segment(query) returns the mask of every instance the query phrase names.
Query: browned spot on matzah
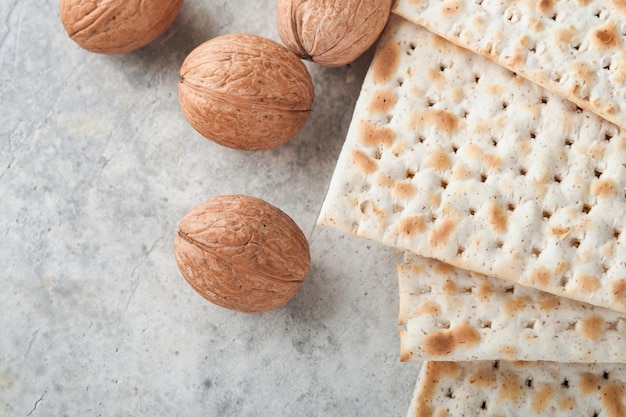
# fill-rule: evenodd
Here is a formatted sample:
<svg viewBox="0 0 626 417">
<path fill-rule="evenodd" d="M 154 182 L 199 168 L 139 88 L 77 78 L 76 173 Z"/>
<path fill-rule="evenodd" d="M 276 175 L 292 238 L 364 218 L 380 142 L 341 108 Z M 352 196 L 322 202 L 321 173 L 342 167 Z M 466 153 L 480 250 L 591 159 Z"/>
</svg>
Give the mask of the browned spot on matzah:
<svg viewBox="0 0 626 417">
<path fill-rule="evenodd" d="M 446 279 L 442 284 L 442 290 L 444 294 L 449 295 L 454 295 L 457 291 L 457 287 L 454 281 L 450 280 L 451 279 Z"/>
<path fill-rule="evenodd" d="M 391 188 L 395 185 L 395 181 L 387 175 L 383 174 L 385 173 L 381 173 L 377 175 L 375 183 L 381 187 L 387 188 Z"/>
<path fill-rule="evenodd" d="M 465 96 L 465 94 L 463 90 L 459 88 L 455 88 L 457 89 L 453 89 L 450 93 L 450 97 L 453 101 L 453 102 L 457 104 L 461 102 Z"/>
<path fill-rule="evenodd" d="M 589 373 L 584 373 L 580 376 L 578 384 L 581 394 L 588 395 L 598 390 L 599 388 L 599 381 L 597 376 L 593 374 Z"/>
<path fill-rule="evenodd" d="M 508 217 L 506 212 L 503 208 L 498 205 L 493 204 L 489 207 L 488 216 L 488 220 L 490 225 L 495 231 L 500 232 L 505 232 L 507 229 L 507 225 Z"/>
<path fill-rule="evenodd" d="M 458 223 L 458 215 L 450 214 L 443 217 L 442 219 L 431 232 L 429 235 L 429 241 L 430 245 L 435 246 L 445 245 L 447 243 L 448 239 L 456 227 Z"/>
<path fill-rule="evenodd" d="M 617 108 L 615 104 L 613 103 L 604 103 L 602 107 L 603 107 L 604 112 L 605 112 L 610 115 L 613 115 L 617 112 Z"/>
<path fill-rule="evenodd" d="M 472 173 L 468 166 L 462 163 L 458 163 L 460 164 L 456 164 L 453 168 L 453 172 L 452 174 L 455 179 L 461 180 L 469 178 L 472 176 Z"/>
<path fill-rule="evenodd" d="M 368 108 L 369 111 L 375 114 L 387 114 L 396 102 L 397 98 L 396 94 L 392 91 L 388 90 L 379 90 L 374 93 L 372 98 L 370 101 Z"/>
<path fill-rule="evenodd" d="M 588 155 L 589 155 L 594 159 L 599 160 L 603 158 L 607 147 L 602 144 L 593 144 L 588 147 L 581 146 L 580 148 Z"/>
<path fill-rule="evenodd" d="M 527 361 L 519 360 L 517 361 L 512 361 L 511 364 L 512 365 L 515 367 L 520 368 L 524 368 L 529 367 L 535 362 L 531 361 Z"/>
<path fill-rule="evenodd" d="M 523 392 L 523 383 L 518 376 L 513 374 L 510 374 L 505 377 L 500 386 L 498 393 L 498 399 L 502 401 L 506 401 L 507 400 L 515 402 L 519 402 L 521 400 Z"/>
<path fill-rule="evenodd" d="M 515 346 L 505 345 L 500 348 L 501 353 L 511 358 L 516 358 L 518 355 L 518 350 Z"/>
<path fill-rule="evenodd" d="M 517 68 L 521 66 L 525 61 L 525 56 L 519 53 L 515 53 L 506 59 L 506 64 L 509 66 L 513 68 Z"/>
<path fill-rule="evenodd" d="M 495 376 L 493 372 L 489 369 L 481 368 L 470 377 L 469 382 L 478 386 L 486 388 L 493 387 L 495 380 Z"/>
<path fill-rule="evenodd" d="M 423 365 L 426 366 L 425 378 L 422 382 L 422 394 L 418 399 L 419 404 L 417 408 L 419 412 L 415 417 L 432 417 L 433 413 L 432 407 L 430 403 L 438 387 L 445 378 L 454 379 L 458 377 L 462 369 L 460 365 L 454 362 L 429 362 Z"/>
<path fill-rule="evenodd" d="M 591 193 L 598 197 L 610 197 L 616 195 L 616 186 L 615 182 L 611 179 L 607 178 L 605 179 L 601 178 L 594 182 L 591 188 Z"/>
<path fill-rule="evenodd" d="M 437 207 L 440 206 L 441 202 L 441 193 L 439 192 L 431 192 L 428 194 L 428 198 L 430 203 L 433 207 Z"/>
<path fill-rule="evenodd" d="M 601 48 L 612 48 L 618 46 L 621 42 L 621 37 L 613 25 L 596 30 L 592 38 L 595 45 Z"/>
<path fill-rule="evenodd" d="M 432 68 L 430 68 L 427 73 L 427 77 L 431 82 L 439 87 L 445 85 L 446 81 L 444 76 L 442 72 Z"/>
<path fill-rule="evenodd" d="M 372 68 L 371 68 L 373 80 L 376 83 L 381 83 L 389 81 L 393 76 L 400 62 L 400 47 L 396 44 L 390 44 L 379 50 L 372 64 Z"/>
<path fill-rule="evenodd" d="M 565 397 L 559 401 L 558 407 L 560 411 L 573 410 L 575 405 L 575 401 L 573 397 Z"/>
<path fill-rule="evenodd" d="M 555 274 L 558 275 L 563 275 L 570 267 L 569 263 L 565 261 L 559 261 L 556 266 L 555 269 Z"/>
<path fill-rule="evenodd" d="M 403 200 L 407 200 L 414 196 L 416 191 L 415 186 L 411 182 L 407 181 L 403 181 L 395 184 L 393 188 L 393 193 L 396 198 Z"/>
<path fill-rule="evenodd" d="M 501 85 L 495 84 L 490 84 L 486 89 L 487 93 L 491 95 L 498 96 L 502 94 L 503 88 Z"/>
<path fill-rule="evenodd" d="M 580 95 L 580 89 L 581 85 L 592 85 L 594 81 L 596 74 L 595 70 L 585 63 L 583 62 L 572 62 L 570 65 L 570 71 L 577 76 L 575 78 L 581 82 L 576 81 L 570 89 L 572 93 L 576 95 Z"/>
<path fill-rule="evenodd" d="M 376 171 L 377 167 L 377 163 L 373 160 L 368 157 L 364 152 L 358 150 L 352 151 L 352 159 L 358 170 L 366 174 L 370 174 Z"/>
<path fill-rule="evenodd" d="M 517 47 L 521 50 L 527 50 L 530 45 L 530 38 L 527 34 L 522 34 L 517 40 Z"/>
<path fill-rule="evenodd" d="M 468 155 L 474 159 L 480 161 L 484 164 L 490 169 L 494 169 L 495 170 L 501 167 L 502 162 L 500 158 L 495 153 L 491 153 L 483 151 L 478 145 L 472 143 L 466 146 Z"/>
<path fill-rule="evenodd" d="M 461 3 L 457 0 L 452 0 L 445 3 L 444 4 L 441 9 L 442 15 L 447 18 L 454 16 L 454 15 L 460 11 L 461 7 Z"/>
<path fill-rule="evenodd" d="M 585 293 L 591 293 L 597 291 L 600 287 L 600 280 L 595 276 L 593 276 L 588 274 L 584 274 L 577 277 L 577 279 L 579 286 L 579 290 Z"/>
<path fill-rule="evenodd" d="M 485 18 L 482 16 L 475 16 L 472 20 L 471 25 L 473 29 L 479 31 L 483 30 L 483 29 L 485 25 Z"/>
<path fill-rule="evenodd" d="M 625 393 L 624 386 L 614 383 L 604 386 L 601 390 L 601 399 L 607 414 L 610 417 L 622 417 L 626 416 L 626 408 L 623 401 Z"/>
<path fill-rule="evenodd" d="M 391 150 L 392 154 L 397 157 L 398 157 L 403 153 L 405 152 L 406 147 L 407 147 L 405 143 L 396 142 L 392 145 Z"/>
<path fill-rule="evenodd" d="M 614 255 L 615 249 L 615 245 L 611 242 L 606 242 L 602 247 L 601 252 L 603 256 L 607 258 L 615 256 Z"/>
<path fill-rule="evenodd" d="M 416 308 L 413 313 L 416 315 L 421 315 L 423 314 L 435 316 L 439 315 L 440 311 L 439 305 L 432 301 L 426 300 L 428 301 L 425 301 Z"/>
<path fill-rule="evenodd" d="M 463 322 L 450 329 L 437 332 L 426 336 L 424 340 L 424 349 L 427 354 L 433 356 L 440 356 L 447 355 L 459 347 L 472 347 L 480 341 L 480 335 L 476 329 L 467 322 Z"/>
<path fill-rule="evenodd" d="M 437 109 L 425 109 L 412 113 L 409 121 L 411 129 L 415 130 L 419 129 L 420 130 L 427 128 L 432 128 L 450 135 L 454 133 L 458 128 L 459 123 L 457 117 L 448 111 Z"/>
<path fill-rule="evenodd" d="M 425 221 L 423 215 L 413 215 L 415 216 L 406 217 L 401 220 L 399 224 L 399 232 L 401 235 L 412 236 L 419 233 L 423 232 L 425 229 Z"/>
<path fill-rule="evenodd" d="M 530 301 L 529 297 L 517 297 L 507 301 L 504 306 L 504 311 L 509 317 L 514 315 L 527 306 Z"/>
<path fill-rule="evenodd" d="M 613 298 L 617 303 L 623 304 L 625 300 L 623 299 L 626 295 L 626 279 L 622 279 L 612 282 L 610 285 Z"/>
<path fill-rule="evenodd" d="M 440 149 L 436 149 L 428 154 L 427 159 L 427 165 L 434 169 L 439 171 L 443 171 L 447 169 L 451 166 L 451 161 L 449 156 L 444 150 Z"/>
<path fill-rule="evenodd" d="M 493 292 L 493 288 L 490 282 L 484 281 L 478 286 L 477 291 L 477 296 L 481 302 L 487 302 Z"/>
<path fill-rule="evenodd" d="M 528 155 L 532 150 L 532 145 L 530 141 L 526 140 L 522 140 L 517 143 L 516 146 L 517 151 L 522 155 Z"/>
<path fill-rule="evenodd" d="M 579 332 L 586 338 L 593 341 L 597 341 L 599 337 L 603 330 L 604 325 L 604 321 L 601 317 L 597 316 L 593 316 L 588 318 L 581 321 L 579 328 Z"/>
<path fill-rule="evenodd" d="M 427 336 L 424 341 L 424 347 L 427 354 L 437 356 L 441 356 L 450 354 L 454 350 L 456 346 L 454 342 L 454 335 L 448 332 L 441 331 Z"/>
<path fill-rule="evenodd" d="M 448 51 L 453 51 L 455 48 L 451 43 L 444 38 L 438 35 L 434 35 L 433 37 L 432 35 L 432 43 L 433 47 L 443 49 L 441 50 Z"/>
<path fill-rule="evenodd" d="M 554 35 L 556 42 L 562 50 L 569 46 L 577 32 L 573 26 L 570 26 L 565 28 L 559 28 L 554 31 Z"/>
<path fill-rule="evenodd" d="M 626 0 L 612 0 L 613 7 L 618 11 L 622 12 L 622 13 L 626 14 Z"/>
<path fill-rule="evenodd" d="M 410 266 L 410 270 L 412 274 L 417 275 L 421 274 L 424 272 L 424 268 L 422 265 L 416 264 L 414 264 Z"/>
<path fill-rule="evenodd" d="M 564 227 L 558 226 L 554 226 L 549 229 L 549 234 L 559 239 L 565 239 L 571 230 L 571 227 L 568 226 Z"/>
<path fill-rule="evenodd" d="M 387 146 L 391 145 L 395 138 L 395 133 L 390 129 L 386 127 L 377 125 L 370 121 L 361 121 L 357 126 L 357 133 L 359 142 L 367 146 L 376 146 L 381 144 Z"/>
<path fill-rule="evenodd" d="M 455 268 L 451 265 L 447 263 L 441 262 L 435 262 L 433 269 L 437 274 L 444 276 L 448 276 L 454 272 Z"/>
<path fill-rule="evenodd" d="M 545 14 L 546 13 L 550 12 L 552 9 L 554 4 L 553 0 L 539 0 L 537 5 L 538 11 Z"/>
<path fill-rule="evenodd" d="M 548 312 L 556 308 L 560 305 L 560 302 L 557 297 L 551 297 L 540 302 L 539 305 L 540 310 L 545 311 L 543 312 Z"/>
<path fill-rule="evenodd" d="M 554 396 L 554 388 L 549 385 L 542 385 L 536 392 L 533 396 L 531 402 L 531 409 L 534 413 L 539 414 L 545 413 L 547 411 Z"/>
<path fill-rule="evenodd" d="M 547 268 L 539 266 L 533 269 L 531 273 L 531 282 L 539 288 L 547 288 L 550 283 L 551 277 L 551 273 Z"/>
</svg>

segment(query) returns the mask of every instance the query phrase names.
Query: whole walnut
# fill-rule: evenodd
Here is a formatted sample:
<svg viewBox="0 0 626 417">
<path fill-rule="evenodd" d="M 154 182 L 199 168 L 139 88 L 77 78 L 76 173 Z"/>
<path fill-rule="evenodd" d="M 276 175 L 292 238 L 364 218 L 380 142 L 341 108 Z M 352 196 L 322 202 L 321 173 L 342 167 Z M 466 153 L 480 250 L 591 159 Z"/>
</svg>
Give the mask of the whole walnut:
<svg viewBox="0 0 626 417">
<path fill-rule="evenodd" d="M 174 248 L 177 264 L 183 276 L 193 289 L 212 303 L 232 310 L 249 313 L 263 312 L 277 308 L 292 298 L 309 272 L 311 259 L 307 239 L 293 220 L 281 210 L 261 199 L 243 195 L 224 195 L 212 198 L 194 207 L 182 220 L 174 240 Z"/>
<path fill-rule="evenodd" d="M 214 38 L 198 46 L 186 57 L 180 69 L 179 99 L 182 112 L 193 128 L 205 137 L 227 147 L 244 150 L 261 150 L 273 148 L 290 140 L 303 126 L 311 110 L 314 95 L 313 82 L 306 66 L 295 54 L 276 42 L 259 36 L 246 34 L 229 34 Z"/>
<path fill-rule="evenodd" d="M 107 54 L 121 54 L 131 52 L 148 44 L 160 36 L 172 25 L 182 6 L 184 0 L 61 0 L 60 11 L 61 20 L 69 36 L 81 47 L 92 52 Z"/>
<path fill-rule="evenodd" d="M 344 1 L 326 0 L 277 0 L 277 23 L 279 35 L 285 45 L 303 59 L 308 59 L 325 66 L 334 67 L 345 65 L 353 61 L 365 52 L 379 37 L 387 22 L 391 11 L 392 0 L 348 0 Z"/>
</svg>

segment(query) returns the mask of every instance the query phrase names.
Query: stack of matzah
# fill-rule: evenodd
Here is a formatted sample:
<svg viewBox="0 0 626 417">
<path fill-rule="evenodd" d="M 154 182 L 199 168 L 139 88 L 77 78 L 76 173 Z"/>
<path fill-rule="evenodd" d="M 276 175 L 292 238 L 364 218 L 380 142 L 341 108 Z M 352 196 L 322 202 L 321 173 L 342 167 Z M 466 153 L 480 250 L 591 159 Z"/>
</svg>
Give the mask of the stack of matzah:
<svg viewBox="0 0 626 417">
<path fill-rule="evenodd" d="M 399 267 L 401 360 L 423 362 L 410 409 L 410 416 L 626 416 L 626 349 L 626 247 L 626 137 L 626 4 L 623 0 L 586 1 L 398 0 L 362 87 L 349 130 L 318 221 L 354 235 L 397 247 L 407 253 Z"/>
</svg>

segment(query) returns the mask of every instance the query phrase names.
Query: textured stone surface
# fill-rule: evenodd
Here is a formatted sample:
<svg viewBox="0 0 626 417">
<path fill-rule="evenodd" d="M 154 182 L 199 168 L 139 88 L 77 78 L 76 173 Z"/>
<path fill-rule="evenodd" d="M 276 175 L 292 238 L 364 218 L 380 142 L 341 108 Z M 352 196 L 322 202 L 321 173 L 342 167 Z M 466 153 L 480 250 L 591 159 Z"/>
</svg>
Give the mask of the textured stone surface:
<svg viewBox="0 0 626 417">
<path fill-rule="evenodd" d="M 317 90 L 313 110 L 302 131 L 291 142 L 270 151 L 244 152 L 225 148 L 204 139 L 191 128 L 180 112 L 177 96 L 178 70 L 187 53 L 206 39 L 225 33 L 248 32 L 278 40 L 274 8 L 259 0 L 206 2 L 187 0 L 173 26 L 151 45 L 125 56 L 103 56 L 84 51 L 68 38 L 59 18 L 59 1 L 4 0 L 0 6 L 0 287 L 0 416 L 125 416 L 129 415 L 224 416 L 405 416 L 418 367 L 398 362 L 396 262 L 400 260 L 394 251 L 314 226 L 371 53 L 350 66 L 331 69 L 308 64 Z M 312 270 L 294 298 L 278 310 L 251 316 L 213 306 L 193 291 L 180 275 L 174 259 L 173 240 L 179 221 L 190 208 L 214 195 L 239 193 L 261 197 L 289 214 L 303 230 L 311 243 Z"/>
</svg>

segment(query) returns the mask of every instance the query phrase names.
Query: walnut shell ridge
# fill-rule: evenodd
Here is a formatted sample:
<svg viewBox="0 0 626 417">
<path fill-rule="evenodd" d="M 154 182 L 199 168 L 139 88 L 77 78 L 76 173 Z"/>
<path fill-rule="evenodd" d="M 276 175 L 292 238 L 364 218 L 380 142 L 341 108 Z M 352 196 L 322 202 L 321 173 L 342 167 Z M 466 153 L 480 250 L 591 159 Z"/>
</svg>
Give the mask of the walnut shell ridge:
<svg viewBox="0 0 626 417">
<path fill-rule="evenodd" d="M 84 49 L 93 52 L 107 54 L 124 54 L 140 48 L 150 43 L 161 35 L 171 26 L 178 14 L 183 4 L 182 0 L 61 0 L 60 9 L 61 20 L 70 38 Z"/>
<path fill-rule="evenodd" d="M 297 291 L 310 269 L 311 258 L 307 239 L 293 220 L 278 208 L 258 198 L 241 195 L 225 195 L 212 198 L 196 206 L 181 220 L 178 232 L 174 239 L 174 250 L 177 264 L 183 276 L 195 291 L 214 304 L 236 311 L 254 313 L 272 310 L 286 303 Z"/>
<path fill-rule="evenodd" d="M 179 100 L 182 113 L 194 129 L 207 138 L 221 145 L 242 150 L 263 150 L 273 148 L 287 142 L 302 128 L 311 110 L 314 95 L 313 82 L 306 66 L 295 54 L 282 45 L 269 39 L 250 34 L 229 34 L 214 38 L 196 47 L 185 59 L 180 69 Z"/>
<path fill-rule="evenodd" d="M 345 65 L 355 60 L 366 51 L 379 37 L 387 22 L 391 12 L 392 0 L 350 0 L 339 2 L 332 0 L 277 0 L 277 24 L 279 35 L 285 45 L 299 56 L 325 66 L 336 67 Z"/>
</svg>

